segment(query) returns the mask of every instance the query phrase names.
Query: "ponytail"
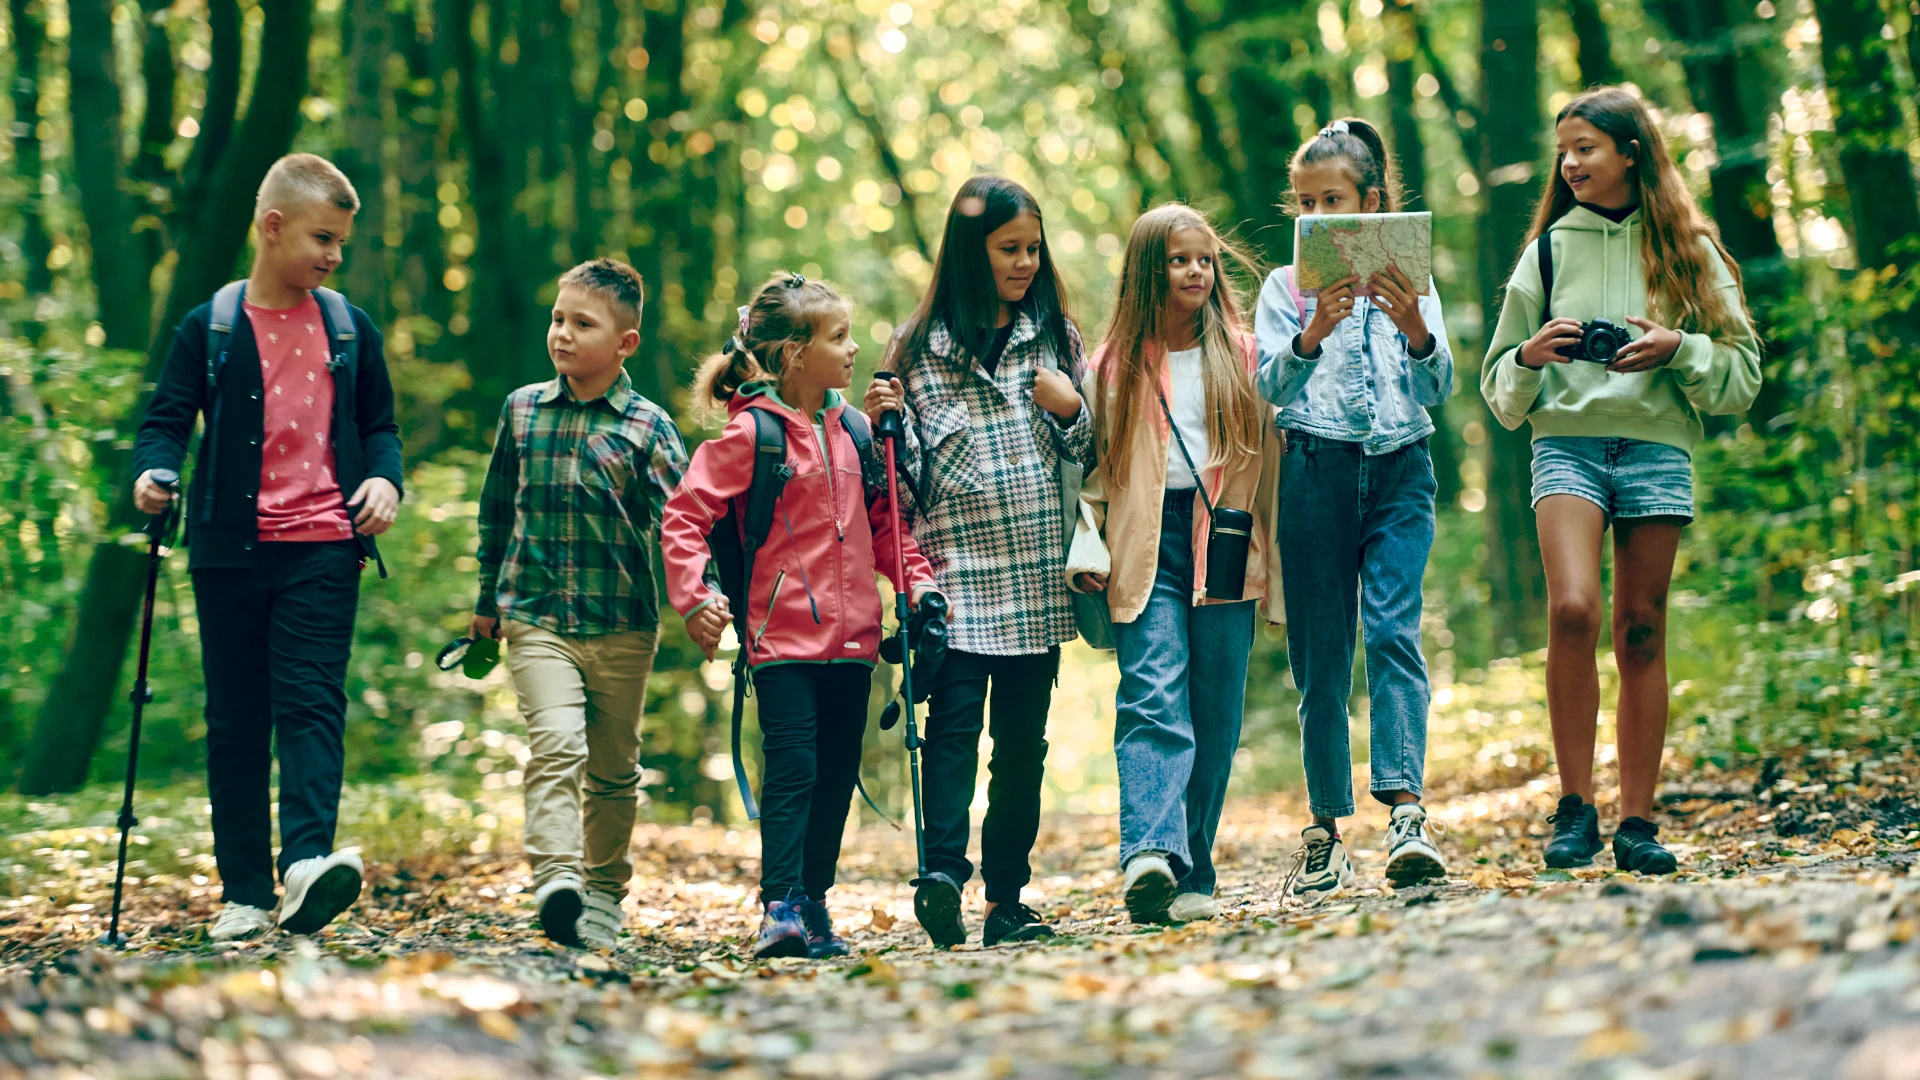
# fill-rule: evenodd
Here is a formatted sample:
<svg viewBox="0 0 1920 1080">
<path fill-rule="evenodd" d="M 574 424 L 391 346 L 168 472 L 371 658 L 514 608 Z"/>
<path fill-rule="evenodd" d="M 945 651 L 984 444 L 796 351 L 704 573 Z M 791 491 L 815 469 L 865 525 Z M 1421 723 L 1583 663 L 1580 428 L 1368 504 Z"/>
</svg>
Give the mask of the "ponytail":
<svg viewBox="0 0 1920 1080">
<path fill-rule="evenodd" d="M 1306 165 L 1337 161 L 1347 166 L 1364 205 L 1366 194 L 1371 190 L 1380 192 L 1379 211 L 1400 212 L 1405 199 L 1397 161 L 1389 150 L 1381 133 L 1368 121 L 1353 116 L 1334 121 L 1298 149 L 1289 163 L 1290 172 Z M 1297 214 L 1299 210 L 1295 193 L 1288 192 L 1289 211 Z"/>
<path fill-rule="evenodd" d="M 742 385 L 767 378 L 766 374 L 755 360 L 752 353 L 736 337 L 730 337 L 723 350 L 703 360 L 693 380 L 693 406 L 696 413 L 707 419 L 714 419 L 725 415 L 726 408 Z"/>
<path fill-rule="evenodd" d="M 789 344 L 804 346 L 812 340 L 827 314 L 845 310 L 845 300 L 829 285 L 793 273 L 779 272 L 759 289 L 749 303 L 738 308 L 739 322 L 721 351 L 703 360 L 693 382 L 693 408 L 707 420 L 725 415 L 726 408 L 743 386 L 756 381 L 779 381 L 784 375 Z"/>
</svg>

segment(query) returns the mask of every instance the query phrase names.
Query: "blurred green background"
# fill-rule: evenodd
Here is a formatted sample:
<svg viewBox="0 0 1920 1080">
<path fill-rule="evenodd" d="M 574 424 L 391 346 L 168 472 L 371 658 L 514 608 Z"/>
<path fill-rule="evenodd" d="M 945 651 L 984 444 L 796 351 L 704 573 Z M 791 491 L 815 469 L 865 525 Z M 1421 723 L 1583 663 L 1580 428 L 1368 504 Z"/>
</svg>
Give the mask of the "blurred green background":
<svg viewBox="0 0 1920 1080">
<path fill-rule="evenodd" d="M 252 193 L 268 162 L 292 148 L 327 154 L 350 173 L 365 204 L 339 285 L 383 327 L 412 472 L 403 517 L 383 545 L 394 577 L 366 581 L 350 681 L 349 768 L 369 822 L 413 821 L 401 834 L 431 845 L 482 846 L 510 826 L 525 744 L 503 668 L 482 686 L 432 669 L 434 651 L 464 627 L 474 594 L 475 504 L 498 402 L 509 388 L 549 376 L 542 331 L 558 271 L 596 253 L 632 260 L 650 287 L 635 383 L 685 418 L 687 378 L 758 282 L 782 267 L 830 280 L 855 300 L 862 379 L 924 286 L 951 191 L 974 171 L 1003 171 L 1035 190 L 1082 329 L 1098 340 L 1127 226 L 1142 208 L 1177 198 L 1206 209 L 1270 267 L 1290 259 L 1285 160 L 1303 138 L 1341 114 L 1373 118 L 1399 150 L 1414 208 L 1435 213 L 1435 268 L 1460 371 L 1433 445 L 1444 509 L 1427 584 L 1426 643 L 1435 678 L 1434 767 L 1439 783 L 1512 784 L 1551 767 L 1539 672 L 1546 606 L 1527 495 L 1527 437 L 1492 424 L 1476 391 L 1484 338 L 1549 161 L 1551 113 L 1583 85 L 1626 80 L 1648 98 L 1700 198 L 1742 265 L 1755 318 L 1769 344 L 1765 391 L 1749 415 L 1715 421 L 1696 456 L 1700 518 L 1688 532 L 1673 596 L 1674 739 L 1680 763 L 1709 769 L 1794 747 L 1907 744 L 1920 688 L 1920 481 L 1915 74 L 1920 38 L 1908 0 L 857 0 L 177 0 L 9 0 L 0 59 L 10 87 L 0 111 L 0 774 L 18 827 L 111 819 L 108 795 L 50 804 L 45 794 L 117 781 L 125 762 L 132 646 L 144 558 L 127 494 L 130 440 L 177 318 L 245 266 Z M 670 616 L 645 720 L 646 811 L 667 820 L 741 818 L 724 764 L 728 672 L 700 660 Z M 197 629 L 181 554 L 162 578 L 141 774 L 192 816 L 202 757 Z M 1048 799 L 1055 809 L 1112 812 L 1112 663 L 1074 645 L 1054 704 Z M 1237 785 L 1268 792 L 1298 782 L 1295 700 L 1279 633 L 1258 642 Z M 905 806 L 898 735 L 870 733 L 867 778 L 882 804 Z M 1364 753 L 1364 692 L 1355 702 L 1357 751 Z"/>
</svg>

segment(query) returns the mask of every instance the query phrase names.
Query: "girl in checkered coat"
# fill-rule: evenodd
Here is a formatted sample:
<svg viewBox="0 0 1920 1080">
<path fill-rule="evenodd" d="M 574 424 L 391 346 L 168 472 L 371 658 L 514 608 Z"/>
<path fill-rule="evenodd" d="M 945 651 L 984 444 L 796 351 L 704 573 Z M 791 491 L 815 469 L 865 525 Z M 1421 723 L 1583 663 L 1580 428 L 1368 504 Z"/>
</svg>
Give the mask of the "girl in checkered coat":
<svg viewBox="0 0 1920 1080">
<path fill-rule="evenodd" d="M 925 850 L 929 875 L 916 887 L 916 915 L 936 945 L 954 946 L 968 938 L 961 912 L 961 889 L 974 870 L 967 856 L 980 733 L 991 694 L 993 748 L 980 863 L 987 904 L 984 945 L 1049 936 L 1053 931 L 1020 897 L 1031 876 L 1028 857 L 1038 829 L 1047 714 L 1062 643 L 1077 636 L 1066 581 L 1059 470 L 1063 457 L 1092 467 L 1094 424 L 1077 390 L 1084 368 L 1083 346 L 1045 242 L 1040 206 L 1024 187 L 1003 177 L 982 174 L 963 184 L 950 207 L 932 286 L 890 346 L 885 362 L 899 382 L 873 381 L 863 403 L 870 418 L 897 407 L 907 417 L 908 457 L 919 491 L 901 494 L 917 540 L 952 608 L 950 651 L 931 689 L 925 753 Z"/>
</svg>

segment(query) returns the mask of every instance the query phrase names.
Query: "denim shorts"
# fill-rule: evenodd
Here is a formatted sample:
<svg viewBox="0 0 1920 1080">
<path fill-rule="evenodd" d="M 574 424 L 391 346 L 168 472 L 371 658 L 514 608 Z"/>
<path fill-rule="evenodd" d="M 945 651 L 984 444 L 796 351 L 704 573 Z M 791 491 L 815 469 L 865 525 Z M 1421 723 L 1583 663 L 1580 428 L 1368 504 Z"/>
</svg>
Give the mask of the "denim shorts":
<svg viewBox="0 0 1920 1080">
<path fill-rule="evenodd" d="M 1563 436 L 1539 438 L 1532 443 L 1532 502 L 1536 506 L 1545 496 L 1563 494 L 1584 498 L 1601 508 L 1609 518 L 1681 517 L 1690 521 L 1694 514 L 1691 460 L 1689 452 L 1666 444 L 1624 438 Z"/>
</svg>

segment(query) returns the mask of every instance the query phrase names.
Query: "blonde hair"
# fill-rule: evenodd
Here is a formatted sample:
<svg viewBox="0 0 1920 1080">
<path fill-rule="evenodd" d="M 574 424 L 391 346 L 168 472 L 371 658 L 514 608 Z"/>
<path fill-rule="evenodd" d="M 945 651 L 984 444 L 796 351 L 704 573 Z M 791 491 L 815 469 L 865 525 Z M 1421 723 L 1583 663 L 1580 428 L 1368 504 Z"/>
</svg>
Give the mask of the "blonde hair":
<svg viewBox="0 0 1920 1080">
<path fill-rule="evenodd" d="M 1650 318 L 1665 325 L 1709 334 L 1734 331 L 1746 309 L 1741 269 L 1720 240 L 1716 229 L 1701 211 L 1674 164 L 1665 141 L 1646 106 L 1636 95 L 1621 87 L 1605 85 L 1576 96 L 1557 114 L 1555 125 L 1570 119 L 1583 119 L 1614 142 L 1619 153 L 1633 157 L 1627 181 L 1635 190 L 1642 215 L 1641 250 Z M 1536 210 L 1522 253 L 1575 205 L 1576 199 L 1557 160 Z M 1716 254 L 1725 265 L 1735 283 L 1740 311 L 1735 313 L 1719 293 L 1709 259 Z"/>
<path fill-rule="evenodd" d="M 638 271 L 625 262 L 608 258 L 597 258 L 576 265 L 561 276 L 558 282 L 559 287 L 575 287 L 604 300 L 611 308 L 622 329 L 631 329 L 639 324 L 644 302 L 643 280 Z"/>
<path fill-rule="evenodd" d="M 1363 205 L 1369 191 L 1380 192 L 1378 211 L 1398 212 L 1402 209 L 1403 193 L 1397 161 L 1388 149 L 1380 132 L 1368 121 L 1355 117 L 1346 117 L 1334 121 L 1297 149 L 1289 162 L 1290 182 L 1302 166 L 1332 162 L 1343 165 L 1354 184 Z M 1288 213 L 1299 216 L 1300 209 L 1297 190 L 1289 189 L 1282 204 Z"/>
<path fill-rule="evenodd" d="M 1216 255 L 1213 290 L 1197 314 L 1209 439 L 1208 467 L 1260 454 L 1267 412 L 1244 362 L 1245 317 L 1229 268 L 1250 274 L 1253 266 L 1239 249 L 1221 237 L 1198 210 L 1176 203 L 1157 207 L 1138 217 L 1130 231 L 1112 317 L 1103 349 L 1099 382 L 1104 398 L 1100 424 L 1104 447 L 1124 447 L 1132 437 L 1141 410 L 1157 409 L 1158 374 L 1166 352 L 1162 344 L 1172 292 L 1167 265 L 1169 241 L 1175 232 L 1192 229 L 1204 232 Z M 1123 452 L 1103 453 L 1111 486 L 1125 486 L 1130 456 Z"/>
<path fill-rule="evenodd" d="M 277 209 L 286 214 L 299 203 L 319 202 L 357 214 L 361 204 L 353 185 L 339 168 L 324 158 L 308 153 L 294 153 L 282 157 L 271 166 L 257 191 L 254 219 L 256 224 L 263 221 L 268 211 Z"/>
<path fill-rule="evenodd" d="M 846 301 L 830 285 L 783 271 L 777 273 L 757 291 L 751 301 L 740 309 L 740 323 L 721 351 L 703 361 L 693 381 L 693 402 L 696 412 L 709 418 L 722 413 L 741 387 L 754 381 L 773 380 L 777 385 L 783 380 L 789 358 L 788 345 L 804 346 L 812 341 L 829 316 L 847 311 Z"/>
</svg>

